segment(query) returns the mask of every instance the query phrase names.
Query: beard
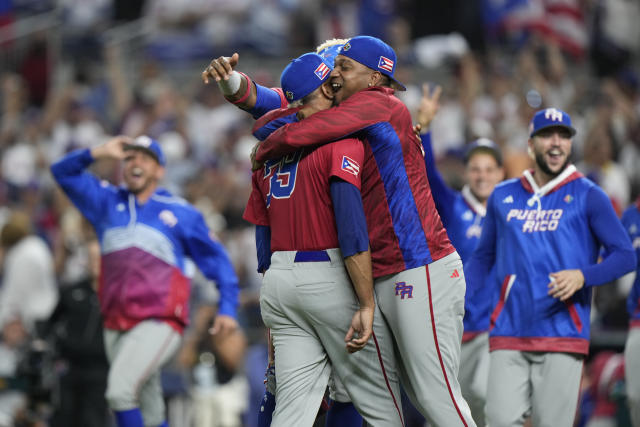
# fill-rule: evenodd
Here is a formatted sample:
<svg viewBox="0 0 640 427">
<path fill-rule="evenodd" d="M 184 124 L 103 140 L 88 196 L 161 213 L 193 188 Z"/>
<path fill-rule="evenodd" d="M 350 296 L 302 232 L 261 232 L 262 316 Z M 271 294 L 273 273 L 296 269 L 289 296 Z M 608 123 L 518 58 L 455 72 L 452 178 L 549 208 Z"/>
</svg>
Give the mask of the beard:
<svg viewBox="0 0 640 427">
<path fill-rule="evenodd" d="M 546 174 L 554 178 L 560 174 L 568 165 L 570 161 L 570 156 L 567 156 L 566 160 L 558 170 L 557 172 L 552 171 L 544 159 L 544 154 L 539 152 L 535 153 L 535 159 L 536 163 L 541 170 Z"/>
</svg>

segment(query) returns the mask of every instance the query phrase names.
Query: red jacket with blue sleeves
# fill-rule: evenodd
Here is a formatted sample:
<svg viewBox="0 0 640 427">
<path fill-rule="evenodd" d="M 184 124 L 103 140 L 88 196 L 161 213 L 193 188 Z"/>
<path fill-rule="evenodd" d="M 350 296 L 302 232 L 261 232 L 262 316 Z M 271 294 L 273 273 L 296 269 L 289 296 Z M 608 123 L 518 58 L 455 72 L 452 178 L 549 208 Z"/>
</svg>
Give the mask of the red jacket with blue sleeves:
<svg viewBox="0 0 640 427">
<path fill-rule="evenodd" d="M 622 222 L 625 228 L 631 237 L 632 243 L 636 253 L 636 275 L 634 283 L 627 300 L 627 306 L 630 317 L 630 327 L 640 327 L 640 196 L 634 204 L 626 209 L 622 217 Z"/>
<path fill-rule="evenodd" d="M 490 321 L 490 351 L 504 349 L 530 351 L 587 354 L 589 345 L 591 296 L 592 286 L 605 284 L 623 275 L 634 267 L 635 258 L 631 244 L 607 196 L 599 187 L 576 171 L 571 165 L 550 183 L 538 190 L 529 171 L 520 179 L 511 179 L 497 185 L 488 201 L 487 212 L 479 244 L 465 270 L 468 291 L 474 292 L 474 288 L 485 285 L 490 266 L 495 263 L 497 275 L 502 282 L 499 299 L 495 302 Z M 584 286 L 565 302 L 548 295 L 549 274 L 568 269 L 581 269 L 585 279 Z M 607 255 L 601 263 L 597 263 L 601 247 L 605 248 Z"/>
<path fill-rule="evenodd" d="M 193 261 L 207 278 L 215 281 L 220 292 L 219 313 L 235 317 L 238 303 L 238 280 L 227 253 L 221 244 L 214 240 L 201 214 L 190 204 L 160 188 L 142 206 L 127 189 L 100 180 L 85 170 L 94 161 L 89 150 L 77 150 L 51 166 L 53 176 L 73 203 L 94 227 L 101 246 L 101 268 L 98 293 L 106 328 L 126 331 L 145 319 L 158 319 L 166 321 L 180 333 L 188 322 L 190 277 Z"/>
<path fill-rule="evenodd" d="M 334 108 L 316 113 L 298 123 L 291 123 L 275 131 L 261 144 L 257 154 L 257 161 L 277 158 L 306 146 L 318 145 L 356 135 L 365 142 L 365 158 L 362 174 L 362 199 L 367 222 L 372 255 L 374 278 L 429 264 L 455 251 L 449 240 L 434 204 L 426 174 L 420 140 L 413 131 L 411 116 L 405 105 L 393 95 L 392 88 L 373 87 L 354 94 Z"/>
</svg>

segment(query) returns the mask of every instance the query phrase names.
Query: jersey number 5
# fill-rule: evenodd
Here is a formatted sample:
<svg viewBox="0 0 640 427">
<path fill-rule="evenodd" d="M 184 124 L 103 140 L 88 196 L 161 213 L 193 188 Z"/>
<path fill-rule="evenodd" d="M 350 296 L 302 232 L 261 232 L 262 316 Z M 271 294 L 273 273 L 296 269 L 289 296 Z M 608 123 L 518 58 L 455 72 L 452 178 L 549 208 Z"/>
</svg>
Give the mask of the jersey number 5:
<svg viewBox="0 0 640 427">
<path fill-rule="evenodd" d="M 290 198 L 293 192 L 294 192 L 298 166 L 302 153 L 300 151 L 286 156 L 276 162 L 269 161 L 265 165 L 265 170 L 264 179 L 269 179 L 269 191 L 266 198 L 266 204 L 269 208 L 272 197 L 278 199 Z"/>
</svg>

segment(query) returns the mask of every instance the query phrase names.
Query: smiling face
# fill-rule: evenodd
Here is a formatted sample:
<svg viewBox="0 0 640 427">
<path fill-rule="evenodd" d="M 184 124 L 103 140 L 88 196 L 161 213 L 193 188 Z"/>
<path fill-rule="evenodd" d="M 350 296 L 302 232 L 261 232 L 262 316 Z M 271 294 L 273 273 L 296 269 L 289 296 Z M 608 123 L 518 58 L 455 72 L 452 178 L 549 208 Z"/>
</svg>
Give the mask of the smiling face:
<svg viewBox="0 0 640 427">
<path fill-rule="evenodd" d="M 154 157 L 145 150 L 137 149 L 127 149 L 124 161 L 124 169 L 123 173 L 125 182 L 129 191 L 136 195 L 145 198 L 149 196 L 154 192 L 157 185 L 164 173 L 164 168 L 158 163 Z"/>
<path fill-rule="evenodd" d="M 572 141 L 570 131 L 563 127 L 550 127 L 539 131 L 528 141 L 529 147 L 534 155 L 536 172 L 540 172 L 544 175 L 545 181 L 549 181 L 561 173 L 568 165 L 571 152 Z"/>
<path fill-rule="evenodd" d="M 504 177 L 504 173 L 503 169 L 498 163 L 493 155 L 484 151 L 476 151 L 470 156 L 465 169 L 466 177 L 467 182 L 472 193 L 480 202 L 484 204 L 491 194 L 494 188 Z"/>
<path fill-rule="evenodd" d="M 335 59 L 335 65 L 329 80 L 335 95 L 333 104 L 337 105 L 341 102 L 349 98 L 353 94 L 369 87 L 376 79 L 375 74 L 381 74 L 352 59 L 342 55 L 338 55 Z"/>
</svg>

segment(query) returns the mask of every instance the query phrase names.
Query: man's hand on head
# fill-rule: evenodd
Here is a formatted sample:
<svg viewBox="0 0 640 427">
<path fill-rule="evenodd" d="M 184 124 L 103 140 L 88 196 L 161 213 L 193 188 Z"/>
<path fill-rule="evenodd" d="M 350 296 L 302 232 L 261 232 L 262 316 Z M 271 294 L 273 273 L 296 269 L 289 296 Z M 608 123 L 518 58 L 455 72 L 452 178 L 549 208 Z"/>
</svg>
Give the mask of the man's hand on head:
<svg viewBox="0 0 640 427">
<path fill-rule="evenodd" d="M 91 149 L 91 154 L 94 159 L 108 158 L 122 160 L 125 156 L 125 149 L 126 145 L 132 143 L 133 139 L 127 136 L 120 135 L 110 139 L 105 143 Z"/>
</svg>

